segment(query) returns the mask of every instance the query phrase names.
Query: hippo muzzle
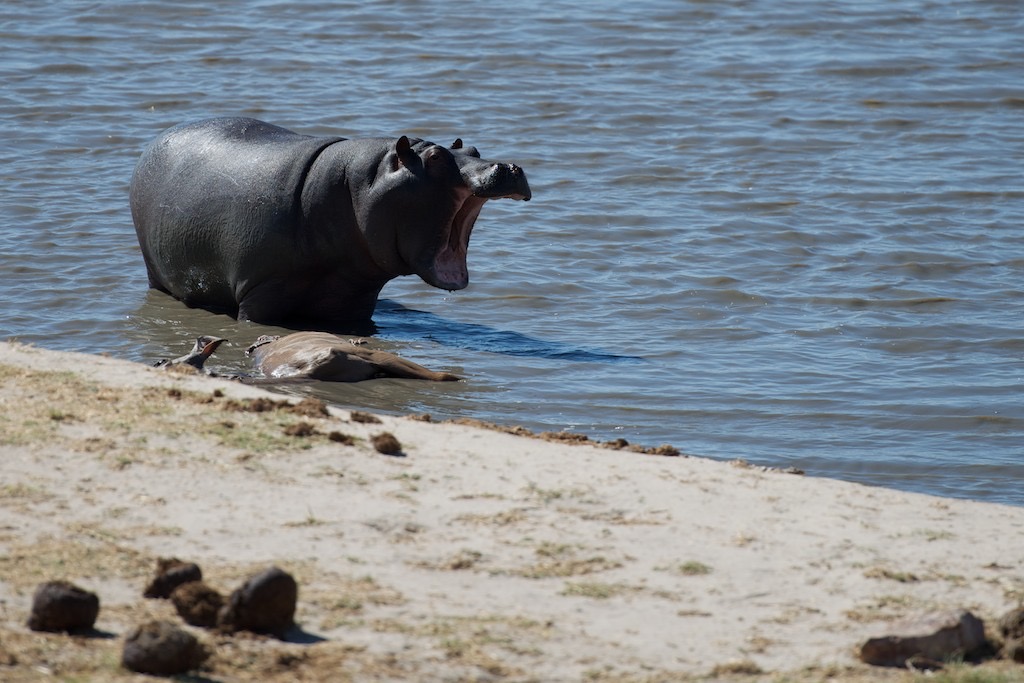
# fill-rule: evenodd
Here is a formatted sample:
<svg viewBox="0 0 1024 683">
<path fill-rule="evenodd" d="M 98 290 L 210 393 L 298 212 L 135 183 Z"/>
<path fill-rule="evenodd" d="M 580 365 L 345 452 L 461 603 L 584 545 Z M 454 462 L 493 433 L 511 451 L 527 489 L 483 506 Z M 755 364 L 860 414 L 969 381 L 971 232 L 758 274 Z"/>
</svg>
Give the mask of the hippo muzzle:
<svg viewBox="0 0 1024 683">
<path fill-rule="evenodd" d="M 517 164 L 495 163 L 480 170 L 475 169 L 467 173 L 467 169 L 463 168 L 463 176 L 474 196 L 486 199 L 503 198 L 508 198 L 528 201 L 533 197 L 524 172 Z"/>
</svg>

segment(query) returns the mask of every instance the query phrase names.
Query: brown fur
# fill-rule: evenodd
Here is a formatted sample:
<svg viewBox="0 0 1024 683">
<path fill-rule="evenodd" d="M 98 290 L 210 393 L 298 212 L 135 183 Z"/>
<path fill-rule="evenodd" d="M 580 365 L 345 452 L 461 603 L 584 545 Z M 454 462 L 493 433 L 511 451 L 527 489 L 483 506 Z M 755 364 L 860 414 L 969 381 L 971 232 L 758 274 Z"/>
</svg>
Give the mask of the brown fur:
<svg viewBox="0 0 1024 683">
<path fill-rule="evenodd" d="M 260 340 L 247 351 L 254 359 L 257 366 L 268 377 L 293 378 L 297 377 L 338 382 L 354 382 L 383 377 L 391 377 L 440 381 L 455 381 L 461 378 L 449 373 L 432 371 L 422 366 L 387 352 L 368 348 L 347 338 L 323 332 L 299 332 L 270 341 Z"/>
</svg>

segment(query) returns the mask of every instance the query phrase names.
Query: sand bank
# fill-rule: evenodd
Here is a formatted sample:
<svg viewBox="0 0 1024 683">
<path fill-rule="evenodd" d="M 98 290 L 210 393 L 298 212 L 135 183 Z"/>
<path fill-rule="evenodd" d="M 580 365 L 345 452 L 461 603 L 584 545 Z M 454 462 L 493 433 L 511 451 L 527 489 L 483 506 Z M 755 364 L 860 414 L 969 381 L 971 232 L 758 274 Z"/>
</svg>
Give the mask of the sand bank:
<svg viewBox="0 0 1024 683">
<path fill-rule="evenodd" d="M 854 660 L 855 646 L 895 618 L 923 608 L 966 607 L 991 620 L 1024 598 L 1024 508 L 926 496 L 691 457 L 661 457 L 519 437 L 493 430 L 380 415 L 380 423 L 354 422 L 348 410 L 332 409 L 330 417 L 303 415 L 263 400 L 264 412 L 254 412 L 252 399 L 283 398 L 239 383 L 178 374 L 113 359 L 1 344 L 0 354 L 0 679 L 45 681 L 54 673 L 88 680 L 131 679 L 117 669 L 118 637 L 144 618 L 174 616 L 168 603 L 140 598 L 158 557 L 175 556 L 200 563 L 208 582 L 229 592 L 250 572 L 275 563 L 299 579 L 299 643 L 196 632 L 218 650 L 201 674 L 211 680 L 376 680 L 655 681 L 786 674 L 806 678 L 876 676 Z M 23 626 L 37 582 L 65 578 L 100 594 L 99 637 L 79 639 L 31 633 Z M 393 433 L 403 448 L 400 456 L 380 455 L 369 441 L 380 432 Z"/>
</svg>

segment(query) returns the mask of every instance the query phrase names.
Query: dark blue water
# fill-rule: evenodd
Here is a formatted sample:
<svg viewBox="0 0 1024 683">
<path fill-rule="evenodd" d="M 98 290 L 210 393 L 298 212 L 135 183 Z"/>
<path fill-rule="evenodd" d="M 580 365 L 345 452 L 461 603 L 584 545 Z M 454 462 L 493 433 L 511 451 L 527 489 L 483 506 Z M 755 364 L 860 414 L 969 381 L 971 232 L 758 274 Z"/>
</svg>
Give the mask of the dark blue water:
<svg viewBox="0 0 1024 683">
<path fill-rule="evenodd" d="M 462 373 L 466 382 L 441 385 L 386 380 L 320 389 L 340 404 L 486 419 L 653 445 L 668 442 L 691 454 L 803 468 L 810 473 L 945 495 L 1024 504 L 1024 181 L 1024 12 L 1017 2 L 737 2 L 521 3 L 511 12 L 488 4 L 401 1 L 374 3 L 53 2 L 46 8 L 21 0 L 0 8 L 0 307 L 0 334 L 54 349 L 102 352 L 144 362 L 182 353 L 195 333 L 220 333 L 233 341 L 217 355 L 222 368 L 244 368 L 243 348 L 268 329 L 185 307 L 148 291 L 127 205 L 127 184 L 141 148 L 167 125 L 212 115 L 250 115 L 307 133 L 349 136 L 411 134 L 446 143 L 459 136 L 489 157 L 522 164 L 534 190 L 533 202 L 490 202 L 477 225 L 470 250 L 471 288 L 449 295 L 410 277 L 388 284 L 376 322 L 380 344 L 429 366 Z"/>
</svg>

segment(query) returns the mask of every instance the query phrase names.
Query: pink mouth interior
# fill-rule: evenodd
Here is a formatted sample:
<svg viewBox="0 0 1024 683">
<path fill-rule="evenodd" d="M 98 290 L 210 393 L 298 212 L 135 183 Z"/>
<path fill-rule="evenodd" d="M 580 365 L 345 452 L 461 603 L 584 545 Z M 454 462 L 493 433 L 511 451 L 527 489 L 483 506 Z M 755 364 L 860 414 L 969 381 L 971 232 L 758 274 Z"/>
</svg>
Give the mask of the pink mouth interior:
<svg viewBox="0 0 1024 683">
<path fill-rule="evenodd" d="M 450 290 L 463 289 L 468 285 L 467 249 L 461 248 L 453 249 L 449 243 L 436 256 L 433 265 L 434 276 L 442 288 Z"/>
<path fill-rule="evenodd" d="M 469 281 L 467 261 L 468 243 L 473 226 L 486 200 L 468 196 L 463 202 L 453 218 L 446 242 L 436 255 L 432 265 L 432 270 L 437 286 L 450 291 L 466 288 Z"/>
</svg>

